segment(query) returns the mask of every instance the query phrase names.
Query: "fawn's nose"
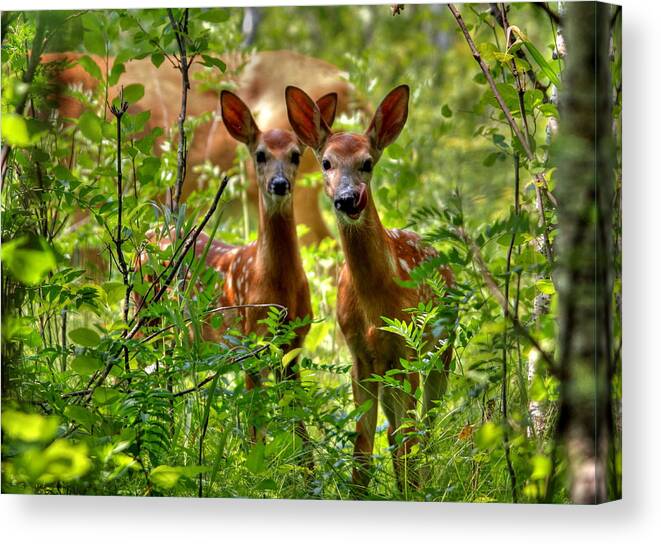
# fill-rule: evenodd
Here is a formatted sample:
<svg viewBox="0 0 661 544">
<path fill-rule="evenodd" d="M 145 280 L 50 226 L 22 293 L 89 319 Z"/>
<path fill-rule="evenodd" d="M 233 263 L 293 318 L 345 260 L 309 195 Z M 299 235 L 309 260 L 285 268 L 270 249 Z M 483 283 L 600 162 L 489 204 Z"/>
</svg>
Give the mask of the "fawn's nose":
<svg viewBox="0 0 661 544">
<path fill-rule="evenodd" d="M 356 188 L 352 187 L 348 187 L 340 190 L 335 196 L 334 201 L 334 205 L 337 210 L 342 212 L 353 218 L 357 218 L 365 207 L 365 191 L 363 187 Z"/>
<path fill-rule="evenodd" d="M 336 209 L 345 213 L 355 213 L 356 209 L 356 204 L 358 200 L 358 194 L 356 190 L 350 189 L 345 189 L 335 195 L 334 204 Z"/>
<path fill-rule="evenodd" d="M 268 186 L 268 189 L 271 193 L 279 196 L 283 196 L 287 194 L 291 190 L 290 184 L 288 179 L 281 175 L 277 175 L 270 179 Z"/>
</svg>

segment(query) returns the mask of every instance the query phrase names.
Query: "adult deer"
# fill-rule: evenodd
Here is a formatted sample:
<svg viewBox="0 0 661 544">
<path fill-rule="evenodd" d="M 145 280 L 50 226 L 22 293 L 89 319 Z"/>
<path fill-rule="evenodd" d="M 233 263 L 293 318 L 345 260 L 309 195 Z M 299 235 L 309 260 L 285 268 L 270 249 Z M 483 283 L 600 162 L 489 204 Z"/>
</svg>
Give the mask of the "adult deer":
<svg viewBox="0 0 661 544">
<path fill-rule="evenodd" d="M 377 213 L 370 185 L 373 169 L 385 148 L 396 140 L 407 120 L 409 87 L 404 84 L 394 89 L 383 99 L 365 133 L 333 133 L 314 101 L 301 89 L 291 86 L 286 89 L 286 100 L 290 124 L 302 142 L 313 149 L 322 167 L 326 194 L 333 202 L 346 261 L 339 275 L 337 306 L 338 322 L 353 356 L 352 379 L 354 402 L 358 407 L 370 401 L 369 407 L 357 422 L 354 450 L 353 482 L 360 493 L 365 492 L 369 483 L 380 388 L 382 408 L 389 422 L 388 437 L 393 453 L 394 467 L 400 489 L 404 486 L 404 462 L 416 439 L 407 435 L 416 429 L 405 422 L 415 420 L 416 401 L 413 393 L 419 384 L 419 376 L 398 374 L 400 380 L 408 380 L 411 385 L 411 394 L 404 393 L 404 388 L 380 386 L 379 382 L 370 379 L 374 375 L 383 376 L 389 371 L 402 368 L 400 359 L 412 356 L 402 338 L 381 329 L 384 324 L 382 316 L 406 320 L 410 318 L 404 310 L 415 306 L 432 294 L 425 288 L 414 289 L 402 286 L 397 280 L 410 280 L 410 270 L 437 254 L 433 249 L 422 244 L 419 235 L 409 231 L 384 228 Z M 444 369 L 429 369 L 425 376 L 423 410 L 425 415 L 444 394 L 452 351 L 449 346 L 443 354 Z M 440 272 L 448 286 L 453 282 L 451 271 L 443 267 Z M 416 471 L 409 471 L 408 481 L 416 484 Z"/>
<path fill-rule="evenodd" d="M 277 129 L 260 131 L 247 105 L 236 94 L 224 90 L 221 94 L 222 119 L 231 136 L 248 147 L 255 167 L 259 197 L 259 229 L 256 241 L 243 246 L 232 246 L 216 240 L 210 241 L 204 233 L 198 237 L 195 247 L 196 255 L 202 255 L 209 244 L 206 264 L 221 273 L 224 283 L 218 302 L 223 306 L 245 305 L 238 310 L 244 334 L 266 332 L 265 327 L 260 321 L 266 317 L 267 309 L 256 305 L 278 304 L 287 308 L 287 321 L 312 316 L 309 288 L 299 251 L 293 203 L 294 185 L 304 147 L 292 131 Z M 337 94 L 331 93 L 320 98 L 316 105 L 321 112 L 327 125 L 331 125 L 336 114 Z M 295 358 L 283 370 L 277 369 L 280 378 L 299 380 Z M 309 329 L 308 325 L 297 329 L 295 338 L 286 349 L 291 350 L 301 346 Z M 246 387 L 250 390 L 260 385 L 262 376 L 256 372 L 246 376 Z M 205 325 L 202 330 L 206 339 L 217 339 L 219 331 Z M 174 235 L 170 234 L 159 241 L 160 247 L 164 249 L 173 243 Z M 297 431 L 305 442 L 309 439 L 304 423 L 299 422 Z M 257 437 L 253 426 L 253 438 Z"/>
<path fill-rule="evenodd" d="M 305 88 L 315 99 L 334 91 L 337 95 L 337 112 L 350 114 L 365 109 L 356 98 L 354 89 L 340 69 L 322 60 L 289 51 L 259 51 L 249 56 L 233 53 L 222 56 L 228 67 L 222 84 L 230 85 L 252 111 L 257 122 L 263 128 L 289 130 L 284 97 L 285 86 L 290 83 Z M 183 188 L 182 201 L 194 190 L 201 188 L 204 181 L 193 169 L 207 160 L 225 170 L 231 168 L 236 152 L 236 142 L 221 121 L 217 91 L 206 89 L 199 83 L 199 73 L 205 69 L 196 62 L 191 68 L 188 115 L 197 116 L 214 111 L 212 119 L 197 126 L 189 140 L 186 181 Z M 110 100 L 119 93 L 120 86 L 138 83 L 144 86 L 144 96 L 130 107 L 130 112 L 151 111 L 146 128 L 162 127 L 166 134 L 157 143 L 168 138 L 167 131 L 177 120 L 181 99 L 181 77 L 178 70 L 166 62 L 156 68 L 148 58 L 125 63 L 125 70 L 117 84 L 108 91 Z M 54 96 L 60 116 L 64 118 L 77 118 L 83 113 L 83 106 L 65 91 L 70 87 L 93 91 L 101 84 L 77 63 L 80 53 L 48 53 L 42 56 L 42 63 L 60 62 L 65 66 L 54 74 Z M 317 242 L 330 234 L 320 212 L 318 199 L 319 187 L 299 187 L 294 197 L 297 221 L 306 225 L 310 230 L 303 238 L 304 243 Z M 300 175 L 318 171 L 318 165 L 311 152 L 303 152 L 299 169 Z M 248 193 L 251 200 L 257 202 L 255 172 L 249 167 L 248 174 L 252 181 Z M 106 58 L 90 55 L 102 72 L 106 73 Z M 108 62 L 111 68 L 114 61 L 111 57 Z"/>
</svg>

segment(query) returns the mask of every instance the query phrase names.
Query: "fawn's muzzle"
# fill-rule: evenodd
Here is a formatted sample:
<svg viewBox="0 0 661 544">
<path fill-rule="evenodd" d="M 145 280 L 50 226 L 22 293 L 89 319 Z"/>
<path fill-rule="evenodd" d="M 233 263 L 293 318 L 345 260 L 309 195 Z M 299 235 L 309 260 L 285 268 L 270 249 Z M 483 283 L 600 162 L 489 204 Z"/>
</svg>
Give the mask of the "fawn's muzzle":
<svg viewBox="0 0 661 544">
<path fill-rule="evenodd" d="M 289 180 L 283 176 L 275 176 L 269 181 L 268 188 L 269 192 L 278 196 L 284 196 L 290 192 L 291 188 Z"/>
<path fill-rule="evenodd" d="M 340 190 L 335 196 L 334 201 L 334 205 L 337 210 L 344 213 L 354 220 L 358 218 L 365 207 L 367 203 L 367 193 L 365 184 L 361 184 L 357 187 L 348 187 Z"/>
</svg>

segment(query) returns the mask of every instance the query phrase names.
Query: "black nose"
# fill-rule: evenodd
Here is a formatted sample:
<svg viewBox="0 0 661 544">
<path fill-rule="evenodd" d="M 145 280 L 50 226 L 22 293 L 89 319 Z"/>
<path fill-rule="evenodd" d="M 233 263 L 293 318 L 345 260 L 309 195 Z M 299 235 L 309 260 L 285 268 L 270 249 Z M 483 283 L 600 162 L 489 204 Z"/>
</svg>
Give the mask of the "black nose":
<svg viewBox="0 0 661 544">
<path fill-rule="evenodd" d="M 352 189 L 345 189 L 336 195 L 334 201 L 335 208 L 339 211 L 349 214 L 353 214 L 358 211 L 357 206 L 359 198 L 359 193 Z"/>
<path fill-rule="evenodd" d="M 281 176 L 275 176 L 270 180 L 268 188 L 270 192 L 274 194 L 279 196 L 283 196 L 287 194 L 290 190 L 290 183 L 285 177 Z"/>
</svg>

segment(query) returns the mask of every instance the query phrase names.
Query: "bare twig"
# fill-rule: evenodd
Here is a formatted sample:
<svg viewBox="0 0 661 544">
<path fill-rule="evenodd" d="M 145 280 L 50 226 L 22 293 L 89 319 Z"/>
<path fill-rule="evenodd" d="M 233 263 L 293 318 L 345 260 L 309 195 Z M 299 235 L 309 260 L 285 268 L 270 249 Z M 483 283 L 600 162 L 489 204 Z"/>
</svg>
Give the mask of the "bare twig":
<svg viewBox="0 0 661 544">
<path fill-rule="evenodd" d="M 168 8 L 167 11 L 171 26 L 175 36 L 179 51 L 178 64 L 178 68 L 181 74 L 181 102 L 180 113 L 178 119 L 178 130 L 179 134 L 177 168 L 177 172 L 173 200 L 171 204 L 171 209 L 174 215 L 178 213 L 183 185 L 185 180 L 187 153 L 187 142 L 184 124 L 186 119 L 187 109 L 188 92 L 190 88 L 189 75 L 190 64 L 187 55 L 187 46 L 186 42 L 188 30 L 188 23 L 189 9 L 185 8 L 181 23 L 175 20 L 172 9 Z"/>
<path fill-rule="evenodd" d="M 109 109 L 116 118 L 117 156 L 117 197 L 118 201 L 117 224 L 117 229 L 114 241 L 117 259 L 118 267 L 121 274 L 125 288 L 124 315 L 124 321 L 128 324 L 128 318 L 130 295 L 132 290 L 132 286 L 129 280 L 130 270 L 127 264 L 123 249 L 123 187 L 122 158 L 121 121 L 128 108 L 128 104 L 123 98 L 123 87 L 121 88 L 119 100 L 119 106 L 109 105 Z"/>
</svg>

